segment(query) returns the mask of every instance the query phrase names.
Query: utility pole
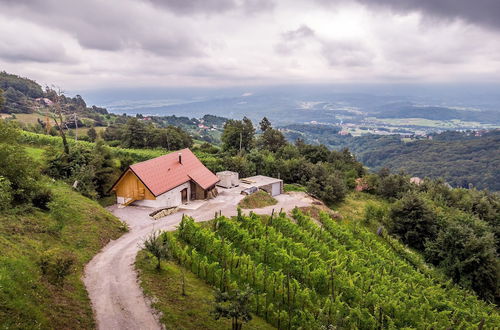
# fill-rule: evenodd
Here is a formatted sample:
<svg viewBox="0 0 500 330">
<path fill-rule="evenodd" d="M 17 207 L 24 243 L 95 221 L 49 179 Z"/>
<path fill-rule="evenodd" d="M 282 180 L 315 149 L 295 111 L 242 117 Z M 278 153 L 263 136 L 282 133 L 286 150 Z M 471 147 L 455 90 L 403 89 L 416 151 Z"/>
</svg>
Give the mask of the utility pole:
<svg viewBox="0 0 500 330">
<path fill-rule="evenodd" d="M 239 148 L 239 152 L 241 156 L 242 146 L 242 133 L 240 130 L 240 137 Z"/>
</svg>

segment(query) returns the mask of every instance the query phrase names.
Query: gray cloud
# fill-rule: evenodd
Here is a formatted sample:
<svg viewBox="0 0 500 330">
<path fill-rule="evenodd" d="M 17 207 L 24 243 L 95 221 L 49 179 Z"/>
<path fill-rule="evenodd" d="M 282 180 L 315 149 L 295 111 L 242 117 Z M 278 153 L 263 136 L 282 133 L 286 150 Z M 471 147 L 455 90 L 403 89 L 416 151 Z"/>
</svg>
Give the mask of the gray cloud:
<svg viewBox="0 0 500 330">
<path fill-rule="evenodd" d="M 440 79 L 449 81 L 481 76 L 500 80 L 500 30 L 479 28 L 467 22 L 489 26 L 499 26 L 491 17 L 499 17 L 495 1 L 491 1 L 427 0 L 315 0 L 332 7 L 305 0 L 288 1 L 246 0 L 68 0 L 63 3 L 58 0 L 0 0 L 0 66 L 5 70 L 32 77 L 41 81 L 77 88 L 85 84 L 90 86 L 163 85 L 204 85 L 257 83 L 336 81 L 357 81 L 361 76 L 367 81 L 416 79 L 427 80 Z M 427 24 L 426 18 L 439 19 L 441 24 Z M 418 11 L 422 15 L 400 15 Z"/>
<path fill-rule="evenodd" d="M 297 50 L 305 46 L 306 42 L 312 42 L 320 45 L 320 54 L 327 62 L 329 66 L 334 67 L 340 66 L 355 67 L 363 67 L 371 65 L 374 58 L 373 52 L 368 49 L 362 42 L 354 40 L 331 40 L 318 36 L 313 29 L 306 25 L 301 25 L 299 28 L 282 33 L 281 37 L 281 41 L 276 44 L 274 48 L 277 53 L 281 55 L 289 55 L 293 53 Z"/>
<path fill-rule="evenodd" d="M 322 44 L 321 54 L 327 61 L 330 66 L 334 67 L 338 66 L 357 67 L 365 67 L 371 65 L 375 56 L 369 49 L 359 42 L 349 41 L 323 41 Z"/>
<path fill-rule="evenodd" d="M 315 32 L 309 26 L 305 25 L 301 25 L 300 27 L 294 30 L 285 31 L 285 32 L 281 34 L 281 40 L 275 44 L 274 49 L 278 54 L 283 55 L 289 55 L 298 49 L 303 47 L 307 39 L 311 39 L 315 38 Z"/>
<path fill-rule="evenodd" d="M 493 28 L 500 29 L 500 1 L 496 0 L 350 0 L 370 7 L 381 8 L 386 8 L 398 12 L 420 12 L 425 15 L 438 18 L 451 19 L 459 18 L 474 24 Z M 350 1 L 348 0 L 316 0 L 317 2 L 328 5 Z"/>
<path fill-rule="evenodd" d="M 159 13 L 155 18 L 148 17 L 153 11 L 145 11 L 141 2 L 131 1 L 116 2 L 92 0 L 84 2 L 74 1 L 67 1 L 63 7 L 57 0 L 23 0 L 16 2 L 9 0 L 0 2 L 0 12 L 27 19 L 32 22 L 48 27 L 58 29 L 75 37 L 79 44 L 85 48 L 106 51 L 117 51 L 127 49 L 137 49 L 164 56 L 180 57 L 199 56 L 203 55 L 203 43 L 177 22 L 174 16 L 166 14 L 159 23 L 160 17 Z"/>
<path fill-rule="evenodd" d="M 312 37 L 315 36 L 315 32 L 309 26 L 305 25 L 301 25 L 298 29 L 285 32 L 282 35 L 285 40 L 295 40 L 299 39 Z"/>
<path fill-rule="evenodd" d="M 26 62 L 49 63 L 75 63 L 76 60 L 67 55 L 62 47 L 49 48 L 39 48 L 34 45 L 23 45 L 20 47 L 7 46 L 0 41 L 0 58 L 10 62 Z"/>
<path fill-rule="evenodd" d="M 190 14 L 219 14 L 231 10 L 239 9 L 249 13 L 253 13 L 268 10 L 274 7 L 273 1 L 267 0 L 191 0 L 148 0 L 153 4 L 161 8 L 165 8 L 179 14 L 189 15 Z"/>
</svg>

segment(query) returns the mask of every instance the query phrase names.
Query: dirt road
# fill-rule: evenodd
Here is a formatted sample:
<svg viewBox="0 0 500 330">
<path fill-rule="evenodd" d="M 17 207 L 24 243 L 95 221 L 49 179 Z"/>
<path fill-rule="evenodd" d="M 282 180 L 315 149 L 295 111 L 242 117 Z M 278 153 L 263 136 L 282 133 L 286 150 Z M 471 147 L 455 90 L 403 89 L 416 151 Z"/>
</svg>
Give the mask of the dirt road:
<svg viewBox="0 0 500 330">
<path fill-rule="evenodd" d="M 134 268 L 135 258 L 145 237 L 155 230 L 174 230 L 181 220 L 183 214 L 190 215 L 197 221 L 207 221 L 214 217 L 215 212 L 221 211 L 224 216 L 233 216 L 237 213 L 236 206 L 242 196 L 230 190 L 224 190 L 216 199 L 208 201 L 196 210 L 184 210 L 158 220 L 153 220 L 148 214 L 153 210 L 142 207 L 128 207 L 120 209 L 114 206 L 109 210 L 129 226 L 130 231 L 118 239 L 110 243 L 86 265 L 84 281 L 92 303 L 95 317 L 98 328 L 107 330 L 114 329 L 162 329 L 157 316 L 144 296 L 137 280 L 137 275 Z M 277 196 L 278 204 L 274 206 L 253 210 L 257 214 L 271 214 L 273 209 L 278 211 L 282 208 L 286 213 L 296 207 L 307 206 L 311 204 L 311 199 L 301 192 Z"/>
</svg>

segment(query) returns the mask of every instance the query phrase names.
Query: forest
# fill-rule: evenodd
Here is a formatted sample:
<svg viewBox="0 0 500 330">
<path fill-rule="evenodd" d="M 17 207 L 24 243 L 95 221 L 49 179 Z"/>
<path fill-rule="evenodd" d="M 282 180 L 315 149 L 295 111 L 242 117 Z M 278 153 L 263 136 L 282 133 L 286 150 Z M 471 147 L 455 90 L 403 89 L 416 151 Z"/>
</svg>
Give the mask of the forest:
<svg viewBox="0 0 500 330">
<path fill-rule="evenodd" d="M 296 125 L 286 127 L 284 133 L 288 140 L 304 139 L 307 143 L 322 144 L 337 151 L 347 147 L 362 163 L 373 171 L 386 167 L 396 172 L 403 172 L 413 176 L 435 178 L 442 178 L 452 186 L 469 188 L 469 186 L 496 191 L 500 191 L 500 185 L 498 181 L 500 161 L 500 157 L 497 146 L 500 141 L 500 130 L 482 131 L 478 137 L 475 132 L 468 131 L 464 132 L 449 131 L 433 134 L 428 138 L 417 137 L 410 141 L 406 141 L 398 135 L 378 135 L 368 134 L 360 136 L 342 136 L 335 133 L 336 128 L 325 127 L 319 130 L 316 125 Z"/>
</svg>

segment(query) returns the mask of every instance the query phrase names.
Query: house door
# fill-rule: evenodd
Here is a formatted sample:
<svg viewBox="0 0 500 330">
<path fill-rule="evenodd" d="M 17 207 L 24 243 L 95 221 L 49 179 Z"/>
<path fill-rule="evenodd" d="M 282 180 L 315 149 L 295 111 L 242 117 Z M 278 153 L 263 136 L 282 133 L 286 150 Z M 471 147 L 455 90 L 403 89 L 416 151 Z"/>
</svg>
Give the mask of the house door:
<svg viewBox="0 0 500 330">
<path fill-rule="evenodd" d="M 181 190 L 181 200 L 183 204 L 188 202 L 188 190 L 189 189 L 185 188 Z"/>
</svg>

